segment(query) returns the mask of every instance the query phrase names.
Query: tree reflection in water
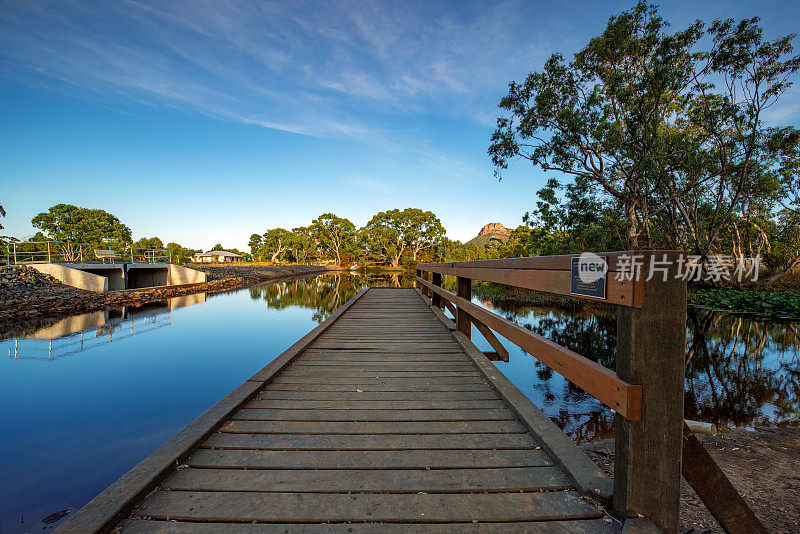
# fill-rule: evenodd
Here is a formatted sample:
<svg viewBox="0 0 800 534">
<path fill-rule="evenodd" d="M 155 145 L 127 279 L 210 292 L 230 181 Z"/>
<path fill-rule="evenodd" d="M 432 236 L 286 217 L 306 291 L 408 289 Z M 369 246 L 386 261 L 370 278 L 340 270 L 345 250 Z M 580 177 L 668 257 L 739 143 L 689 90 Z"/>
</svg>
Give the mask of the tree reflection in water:
<svg viewBox="0 0 800 534">
<path fill-rule="evenodd" d="M 730 426 L 776 425 L 800 424 L 800 330 L 797 323 L 770 322 L 689 308 L 687 320 L 686 385 L 685 417 Z M 579 388 L 566 381 L 534 358 L 506 343 L 512 359 L 529 358 L 534 374 L 529 367 L 500 366 L 525 391 L 525 381 L 538 396 L 534 400 L 554 421 L 578 442 L 613 436 L 613 413 Z M 493 311 L 610 369 L 615 368 L 616 316 L 610 311 L 565 311 L 551 308 L 515 306 L 482 302 Z M 410 287 L 413 283 L 413 274 L 390 274 L 372 275 L 337 273 L 299 280 L 261 285 L 250 289 L 252 299 L 263 299 L 271 309 L 299 306 L 315 310 L 314 319 L 319 323 L 366 286 Z"/>
<path fill-rule="evenodd" d="M 347 272 L 338 272 L 285 282 L 269 283 L 250 287 L 251 298 L 255 300 L 261 299 L 267 302 L 268 307 L 278 309 L 294 306 L 315 310 L 313 319 L 320 323 L 357 293 L 366 287 L 413 287 L 413 275 L 406 273 L 368 274 L 359 274 Z"/>
<path fill-rule="evenodd" d="M 781 425 L 800 424 L 800 329 L 796 323 L 766 321 L 693 308 L 689 308 L 687 321 L 685 417 L 727 426 Z M 612 312 L 567 312 L 549 308 L 510 307 L 506 305 L 492 310 L 527 328 L 611 369 L 615 368 L 616 319 Z M 549 411 L 543 406 L 554 421 L 577 441 L 588 441 L 613 435 L 613 414 L 579 388 L 563 380 L 537 360 L 532 359 L 536 369 L 537 389 L 545 391 L 545 405 L 549 399 L 557 409 Z M 554 391 L 560 391 L 561 398 L 556 399 Z"/>
</svg>

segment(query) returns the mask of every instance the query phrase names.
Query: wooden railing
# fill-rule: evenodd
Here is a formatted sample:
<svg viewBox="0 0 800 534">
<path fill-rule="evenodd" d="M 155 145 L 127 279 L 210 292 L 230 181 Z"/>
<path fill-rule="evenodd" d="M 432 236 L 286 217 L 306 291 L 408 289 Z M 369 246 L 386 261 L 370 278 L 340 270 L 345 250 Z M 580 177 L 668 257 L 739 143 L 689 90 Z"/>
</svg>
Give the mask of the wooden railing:
<svg viewBox="0 0 800 534">
<path fill-rule="evenodd" d="M 590 285 L 576 279 L 576 255 L 422 264 L 417 265 L 417 284 L 435 305 L 448 307 L 454 315 L 458 329 L 469 337 L 473 323 L 499 354 L 505 350 L 492 331 L 518 346 L 615 411 L 615 462 L 613 508 L 622 518 L 643 514 L 666 532 L 677 532 L 680 493 L 685 336 L 686 328 L 686 280 L 678 273 L 686 258 L 681 253 L 672 251 L 600 253 L 607 266 L 606 275 Z M 495 314 L 471 302 L 471 284 L 474 279 L 604 302 L 617 307 L 617 337 L 616 370 L 609 369 Z M 442 288 L 442 276 L 457 277 L 455 294 Z M 651 265 L 657 266 L 657 273 L 648 279 L 647 272 Z"/>
<path fill-rule="evenodd" d="M 421 291 L 431 298 L 431 305 L 447 308 L 456 320 L 456 328 L 469 338 L 473 324 L 492 346 L 496 359 L 508 360 L 508 353 L 493 331 L 515 344 L 612 409 L 616 413 L 614 485 L 612 503 L 615 514 L 621 517 L 645 516 L 666 533 L 679 532 L 680 474 L 687 479 L 726 532 L 735 533 L 766 532 L 757 517 L 683 421 L 686 318 L 687 265 L 685 253 L 673 251 L 624 251 L 599 254 L 606 266 L 605 275 L 589 283 L 579 279 L 580 255 L 571 255 L 441 263 L 418 264 L 416 281 Z M 611 370 L 471 302 L 472 279 L 604 302 L 617 307 L 616 371 Z M 443 276 L 456 276 L 456 295 L 442 288 Z"/>
</svg>

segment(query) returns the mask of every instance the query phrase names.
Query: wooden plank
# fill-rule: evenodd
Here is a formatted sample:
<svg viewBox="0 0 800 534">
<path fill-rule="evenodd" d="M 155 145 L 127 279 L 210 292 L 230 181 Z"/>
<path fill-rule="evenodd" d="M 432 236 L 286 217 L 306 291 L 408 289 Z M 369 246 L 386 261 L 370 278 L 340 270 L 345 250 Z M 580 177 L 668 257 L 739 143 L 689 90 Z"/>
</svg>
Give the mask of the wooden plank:
<svg viewBox="0 0 800 534">
<path fill-rule="evenodd" d="M 336 385 L 359 384 L 392 385 L 396 387 L 417 387 L 427 385 L 478 385 L 486 383 L 480 376 L 470 376 L 440 377 L 431 376 L 405 377 L 322 377 L 285 376 L 281 374 L 270 384 L 274 385 L 297 384 L 317 384 Z"/>
<path fill-rule="evenodd" d="M 281 374 L 282 377 L 287 379 L 304 377 L 305 378 L 345 378 L 362 379 L 381 378 L 420 378 L 424 379 L 450 377 L 476 377 L 480 375 L 474 370 L 445 370 L 435 369 L 425 370 L 403 369 L 390 369 L 368 370 L 343 369 L 339 367 L 331 368 L 316 366 L 297 369 L 292 369 Z"/>
<path fill-rule="evenodd" d="M 438 361 L 384 361 L 362 361 L 358 362 L 343 360 L 310 360 L 301 356 L 292 366 L 292 370 L 303 370 L 312 371 L 316 369 L 360 370 L 372 372 L 377 371 L 387 371 L 410 370 L 418 371 L 455 370 L 474 370 L 474 366 L 469 365 L 466 359 Z"/>
<path fill-rule="evenodd" d="M 444 298 L 453 302 L 471 316 L 485 324 L 594 397 L 608 406 L 627 419 L 636 420 L 641 416 L 641 386 L 630 384 L 618 377 L 615 372 L 520 326 L 440 288 L 435 288 Z"/>
<path fill-rule="evenodd" d="M 257 521 L 311 522 L 374 521 L 405 521 L 426 523 L 433 521 L 473 521 L 556 520 L 601 517 L 601 513 L 571 492 L 494 493 L 486 494 L 332 494 L 297 493 L 156 491 L 136 511 L 137 515 L 160 519 L 246 522 Z"/>
<path fill-rule="evenodd" d="M 380 402 L 387 401 L 405 401 L 410 398 L 407 392 L 356 391 L 318 391 L 314 390 L 303 391 L 263 390 L 256 398 L 260 400 L 285 399 L 312 400 L 316 401 L 325 400 L 354 401 L 370 403 L 374 401 Z M 492 389 L 478 391 L 420 391 L 414 392 L 413 398 L 418 401 L 457 402 L 468 402 L 480 400 L 501 399 Z"/>
<path fill-rule="evenodd" d="M 429 383 L 429 381 L 399 382 L 386 383 L 372 380 L 372 382 L 331 384 L 327 383 L 270 383 L 268 387 L 270 391 L 319 391 L 382 392 L 403 392 L 415 395 L 419 392 L 462 392 L 489 391 L 493 388 L 487 383 Z M 386 379 L 390 381 L 399 379 Z"/>
<path fill-rule="evenodd" d="M 727 533 L 731 534 L 766 533 L 767 531 L 744 499 L 739 493 L 712 457 L 684 422 L 683 426 L 682 473 L 685 479 L 695 490 L 714 517 Z"/>
<path fill-rule="evenodd" d="M 603 473 L 573 441 L 567 436 L 506 377 L 495 367 L 471 341 L 459 332 L 452 334 L 476 365 L 491 383 L 496 391 L 503 397 L 522 422 L 553 460 L 564 469 L 581 493 L 606 504 L 610 503 L 613 492 L 613 481 Z"/>
<path fill-rule="evenodd" d="M 257 398 L 246 405 L 247 408 L 265 409 L 322 410 L 359 410 L 363 411 L 374 410 L 488 410 L 504 409 L 506 405 L 500 398 L 489 400 L 443 400 L 439 399 L 433 400 L 408 399 L 396 400 L 369 400 L 361 398 L 356 400 L 311 400 L 307 399 L 299 400 L 267 399 Z"/>
<path fill-rule="evenodd" d="M 434 422 L 321 422 L 299 421 L 226 421 L 219 430 L 229 433 L 260 433 L 283 434 L 453 434 L 476 433 L 526 433 L 528 429 L 518 421 L 456 421 Z"/>
<path fill-rule="evenodd" d="M 301 410 L 291 409 L 269 409 L 243 408 L 232 416 L 233 420 L 297 421 L 475 421 L 484 420 L 488 421 L 515 420 L 514 414 L 505 408 L 496 409 L 432 410 L 397 410 L 391 409 L 387 410 L 373 409 L 364 410 L 348 409 L 341 410 L 331 409 L 320 410 L 306 409 Z"/>
<path fill-rule="evenodd" d="M 434 362 L 443 361 L 457 361 L 461 362 L 466 361 L 462 351 L 451 350 L 446 352 L 440 352 L 432 353 L 428 352 L 420 353 L 383 353 L 375 351 L 348 351 L 326 350 L 306 350 L 301 357 L 304 362 L 312 361 L 332 361 L 336 360 L 343 361 L 354 364 L 360 362 L 420 362 L 430 361 Z"/>
<path fill-rule="evenodd" d="M 528 433 L 490 434 L 448 434 L 444 440 L 440 435 L 400 434 L 332 435 L 276 434 L 236 434 L 221 432 L 212 435 L 203 445 L 204 448 L 229 449 L 316 450 L 371 450 L 436 449 L 534 449 L 540 445 Z"/>
<path fill-rule="evenodd" d="M 178 469 L 161 484 L 161 489 L 201 491 L 236 491 L 318 493 L 350 492 L 355 493 L 377 492 L 394 493 L 439 492 L 492 492 L 558 490 L 570 489 L 571 485 L 558 467 L 547 466 L 510 468 L 411 470 L 406 469 L 362 470 L 343 469 L 325 470 L 286 469 L 266 470 L 216 469 Z"/>
<path fill-rule="evenodd" d="M 174 466 L 184 458 L 221 425 L 224 420 L 254 396 L 265 380 L 271 377 L 270 373 L 276 373 L 287 364 L 305 347 L 298 341 L 259 372 L 263 380 L 255 381 L 249 380 L 217 403 L 175 436 L 143 460 L 64 522 L 59 528 L 59 533 L 74 533 L 81 534 L 107 529 L 114 525 L 129 511 L 131 506 L 150 492 Z M 367 291 L 360 292 L 322 323 L 301 339 L 306 345 L 322 333 Z"/>
<path fill-rule="evenodd" d="M 386 534 L 406 534 L 413 531 L 418 534 L 518 534 L 609 534 L 614 531 L 610 529 L 609 523 L 602 519 L 586 519 L 562 521 L 531 522 L 473 523 L 418 523 L 412 524 L 399 522 L 393 523 L 290 523 L 235 523 L 172 521 L 160 520 L 129 519 L 122 524 L 122 534 L 285 534 L 289 532 L 296 534 L 372 534 L 379 532 Z"/>
<path fill-rule="evenodd" d="M 554 464 L 542 450 L 521 449 L 483 450 L 382 450 L 340 451 L 288 450 L 281 451 L 267 450 L 224 450 L 198 449 L 184 462 L 191 467 L 202 468 L 294 469 L 423 469 L 485 468 L 549 466 Z"/>
</svg>

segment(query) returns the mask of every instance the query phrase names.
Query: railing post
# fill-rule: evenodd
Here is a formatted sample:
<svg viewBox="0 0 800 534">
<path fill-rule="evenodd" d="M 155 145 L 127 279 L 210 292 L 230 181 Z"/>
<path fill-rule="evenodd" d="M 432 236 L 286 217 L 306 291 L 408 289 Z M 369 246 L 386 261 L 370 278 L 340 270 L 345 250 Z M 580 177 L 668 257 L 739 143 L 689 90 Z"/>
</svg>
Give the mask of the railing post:
<svg viewBox="0 0 800 534">
<path fill-rule="evenodd" d="M 14 253 L 13 251 L 14 260 L 14 264 L 17 264 L 17 259 L 16 242 L 13 247 Z"/>
<path fill-rule="evenodd" d="M 643 291 L 641 308 L 619 307 L 617 313 L 617 339 L 616 370 L 619 377 L 629 383 L 642 385 L 641 419 L 630 421 L 617 414 L 615 420 L 615 459 L 613 509 L 620 517 L 634 517 L 641 513 L 667 534 L 679 532 L 679 518 L 686 332 L 686 280 L 677 277 L 679 252 L 636 253 L 643 259 L 641 281 L 636 282 L 635 292 Z M 647 280 L 651 266 L 659 265 L 651 279 Z"/>
<path fill-rule="evenodd" d="M 51 263 L 51 254 L 50 243 L 48 240 L 47 245 L 48 264 L 49 263 Z"/>
<path fill-rule="evenodd" d="M 83 257 L 82 248 L 82 244 L 79 244 L 79 250 L 80 260 L 82 264 L 83 262 Z"/>
<path fill-rule="evenodd" d="M 468 313 L 460 308 L 457 308 L 456 321 L 457 329 L 463 333 L 469 338 L 471 337 L 471 319 Z M 467 300 L 471 300 L 471 278 L 457 277 L 457 296 L 461 297 Z"/>
<path fill-rule="evenodd" d="M 432 284 L 440 288 L 442 284 L 442 276 L 440 273 L 432 272 Z M 442 308 L 442 301 L 441 296 L 434 292 L 431 292 L 432 304 L 437 307 Z"/>
</svg>

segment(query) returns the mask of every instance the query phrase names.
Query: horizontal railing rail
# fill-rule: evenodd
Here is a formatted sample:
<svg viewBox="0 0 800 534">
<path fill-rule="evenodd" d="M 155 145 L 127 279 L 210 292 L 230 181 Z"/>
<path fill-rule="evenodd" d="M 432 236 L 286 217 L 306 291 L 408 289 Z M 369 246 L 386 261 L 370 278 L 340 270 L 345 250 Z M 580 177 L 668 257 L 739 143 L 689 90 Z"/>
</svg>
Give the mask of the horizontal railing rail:
<svg viewBox="0 0 800 534">
<path fill-rule="evenodd" d="M 546 338 L 537 334 L 425 280 L 417 276 L 417 282 L 453 304 L 459 309 L 464 310 L 477 322 L 488 327 L 535 357 L 540 361 L 627 419 L 636 421 L 641 415 L 641 386 L 630 384 L 619 378 L 615 372 Z"/>
<path fill-rule="evenodd" d="M 506 352 L 494 333 L 515 344 L 615 411 L 615 463 L 613 509 L 621 517 L 646 516 L 665 532 L 677 532 L 680 491 L 683 406 L 684 357 L 686 318 L 686 279 L 680 272 L 686 265 L 686 254 L 673 251 L 621 251 L 606 253 L 418 264 L 416 282 L 433 307 L 447 308 L 455 317 L 455 327 L 469 338 L 474 324 L 498 354 Z M 616 369 L 611 370 L 471 302 L 473 279 L 605 303 L 617 307 L 617 332 Z M 442 288 L 444 275 L 456 277 L 456 293 Z"/>
<path fill-rule="evenodd" d="M 136 247 L 130 245 L 102 243 L 98 244 L 57 241 L 26 241 L 7 243 L 6 248 L 6 264 L 45 263 L 91 263 L 124 262 L 139 263 L 172 262 L 172 251 L 167 249 L 159 249 Z"/>
</svg>

